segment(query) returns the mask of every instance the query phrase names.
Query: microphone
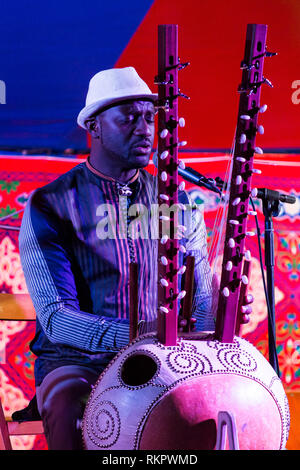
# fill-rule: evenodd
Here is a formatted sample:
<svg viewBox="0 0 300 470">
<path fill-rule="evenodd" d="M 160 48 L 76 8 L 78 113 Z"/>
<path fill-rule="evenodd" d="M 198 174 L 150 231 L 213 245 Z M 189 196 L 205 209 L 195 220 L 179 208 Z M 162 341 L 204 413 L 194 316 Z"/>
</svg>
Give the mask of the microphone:
<svg viewBox="0 0 300 470">
<path fill-rule="evenodd" d="M 217 186 L 215 180 L 211 178 L 207 178 L 203 175 L 194 170 L 193 168 L 189 167 L 182 168 L 178 167 L 178 173 L 183 179 L 199 186 L 205 187 L 205 188 L 217 193 L 221 196 L 221 192 L 220 190 Z M 157 168 L 157 154 L 156 152 L 153 156 L 153 162 L 156 168 Z"/>
<path fill-rule="evenodd" d="M 219 194 L 221 194 L 221 190 L 217 187 L 214 179 L 210 179 L 199 173 L 192 168 L 190 167 L 186 167 L 182 170 L 179 166 L 178 170 L 178 174 L 184 179 L 199 186 L 202 186 L 210 190 Z"/>
</svg>

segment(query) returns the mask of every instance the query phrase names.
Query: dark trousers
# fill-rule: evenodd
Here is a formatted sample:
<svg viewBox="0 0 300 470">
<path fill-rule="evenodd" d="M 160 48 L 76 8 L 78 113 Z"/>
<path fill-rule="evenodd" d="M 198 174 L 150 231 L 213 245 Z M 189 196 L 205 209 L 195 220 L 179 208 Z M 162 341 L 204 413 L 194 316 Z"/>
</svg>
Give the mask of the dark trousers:
<svg viewBox="0 0 300 470">
<path fill-rule="evenodd" d="M 49 373 L 44 379 L 42 383 L 36 390 L 37 402 L 39 411 L 42 418 L 46 437 L 49 450 L 84 450 L 80 424 L 83 416 L 85 406 L 92 389 L 100 374 L 98 374 L 87 367 L 76 365 L 68 365 L 56 369 Z"/>
</svg>

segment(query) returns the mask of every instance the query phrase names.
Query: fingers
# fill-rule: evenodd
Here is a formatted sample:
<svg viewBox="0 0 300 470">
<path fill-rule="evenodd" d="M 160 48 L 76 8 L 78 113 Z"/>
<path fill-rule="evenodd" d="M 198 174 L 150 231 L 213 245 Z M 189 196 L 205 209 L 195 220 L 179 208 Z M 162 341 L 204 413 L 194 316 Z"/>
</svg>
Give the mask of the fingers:
<svg viewBox="0 0 300 470">
<path fill-rule="evenodd" d="M 249 305 L 243 305 L 241 308 L 242 316 L 241 323 L 244 324 L 248 323 L 250 320 L 250 315 L 252 312 L 252 307 Z"/>
<path fill-rule="evenodd" d="M 241 308 L 242 313 L 245 314 L 251 314 L 252 312 L 252 307 L 249 305 L 243 305 Z"/>
<path fill-rule="evenodd" d="M 246 324 L 249 323 L 250 319 L 250 316 L 247 314 L 246 314 L 242 316 L 242 320 L 241 322 L 242 324 Z"/>
</svg>

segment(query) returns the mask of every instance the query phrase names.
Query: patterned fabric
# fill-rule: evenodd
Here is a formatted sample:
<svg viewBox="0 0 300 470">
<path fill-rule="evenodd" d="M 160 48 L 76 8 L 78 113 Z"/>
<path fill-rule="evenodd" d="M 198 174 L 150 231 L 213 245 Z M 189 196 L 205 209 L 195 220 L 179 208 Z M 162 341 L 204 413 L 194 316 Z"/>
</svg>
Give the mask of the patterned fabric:
<svg viewBox="0 0 300 470">
<path fill-rule="evenodd" d="M 27 286 L 37 313 L 37 329 L 31 348 L 37 358 L 35 365 L 36 384 L 39 385 L 47 373 L 59 366 L 70 364 L 88 365 L 100 373 L 116 352 L 129 343 L 129 320 L 130 310 L 129 285 L 130 279 L 129 266 L 132 261 L 139 265 L 139 319 L 141 323 L 140 333 L 154 331 L 156 327 L 157 240 L 151 238 L 151 225 L 147 215 L 143 221 L 148 233 L 140 233 L 136 223 L 138 219 L 129 217 L 133 204 L 148 209 L 146 213 L 151 214 L 151 208 L 157 201 L 155 193 L 155 178 L 144 170 L 139 171 L 138 177 L 128 186 L 133 194 L 121 197 L 121 184 L 94 173 L 85 163 L 81 163 L 58 179 L 35 192 L 27 203 L 23 218 L 19 241 L 21 260 Z M 202 329 L 210 323 L 206 319 L 211 307 L 211 286 L 207 281 L 208 267 L 206 245 L 206 234 L 202 216 L 196 209 L 192 213 L 197 224 L 187 239 L 185 234 L 186 255 L 193 253 L 196 257 L 196 272 L 195 281 L 197 298 L 194 303 L 198 329 Z M 123 213 L 122 206 L 129 211 Z"/>
<path fill-rule="evenodd" d="M 300 337 L 299 283 L 300 275 L 299 249 L 300 243 L 300 202 L 299 155 L 267 154 L 260 157 L 256 156 L 256 167 L 263 171 L 262 175 L 254 177 L 253 185 L 277 190 L 296 196 L 296 205 L 283 204 L 279 216 L 274 218 L 275 258 L 275 289 L 277 348 L 282 383 L 287 391 L 295 392 L 300 390 L 300 357 L 299 353 Z M 30 351 L 29 344 L 34 335 L 34 325 L 26 322 L 0 322 L 0 357 L 5 363 L 0 365 L 0 393 L 7 416 L 26 406 L 35 393 L 34 372 L 35 355 Z M 2 217 L 11 213 L 10 218 L 0 223 L 19 227 L 23 212 L 19 213 L 25 206 L 29 196 L 35 189 L 53 181 L 82 161 L 82 159 L 25 157 L 1 157 L 0 188 L 0 213 Z M 254 295 L 253 312 L 249 323 L 243 327 L 242 336 L 256 346 L 268 359 L 268 330 L 266 305 L 263 288 L 257 241 L 255 236 L 247 240 L 247 245 L 252 254 L 252 261 L 249 291 Z M 18 232 L 3 227 L 0 231 L 0 283 L 2 292 L 26 294 L 27 290 L 20 261 L 18 242 Z M 208 235 L 208 247 L 210 247 L 213 233 L 221 228 L 215 223 L 216 215 L 220 202 L 218 196 L 203 189 L 187 184 L 187 190 L 191 198 L 202 204 Z M 185 155 L 185 163 L 208 177 L 225 176 L 228 157 L 221 154 L 194 154 L 190 153 Z M 44 449 L 46 445 L 42 436 L 19 436 L 13 438 L 13 446 L 17 449 Z M 262 254 L 264 260 L 264 219 L 260 200 L 254 200 L 261 232 Z M 254 219 L 249 217 L 249 230 L 255 229 Z"/>
</svg>

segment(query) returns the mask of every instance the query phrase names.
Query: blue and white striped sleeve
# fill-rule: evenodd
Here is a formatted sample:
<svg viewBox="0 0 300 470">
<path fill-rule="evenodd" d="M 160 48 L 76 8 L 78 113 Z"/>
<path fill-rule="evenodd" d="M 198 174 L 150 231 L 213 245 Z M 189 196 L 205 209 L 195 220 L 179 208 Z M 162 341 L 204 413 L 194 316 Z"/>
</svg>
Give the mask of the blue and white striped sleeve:
<svg viewBox="0 0 300 470">
<path fill-rule="evenodd" d="M 41 190 L 37 190 L 29 199 L 23 217 L 19 239 L 19 247 L 22 266 L 28 291 L 30 295 L 42 328 L 50 342 L 62 344 L 93 353 L 108 350 L 117 350 L 129 343 L 129 322 L 125 319 L 114 319 L 97 315 L 92 312 L 85 312 L 80 310 L 75 281 L 71 266 L 71 258 L 66 245 L 63 241 L 61 222 L 44 198 Z"/>
</svg>

